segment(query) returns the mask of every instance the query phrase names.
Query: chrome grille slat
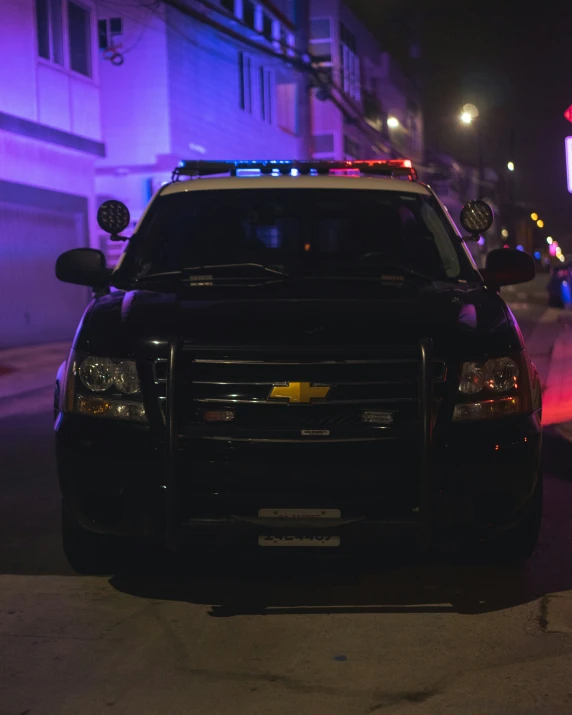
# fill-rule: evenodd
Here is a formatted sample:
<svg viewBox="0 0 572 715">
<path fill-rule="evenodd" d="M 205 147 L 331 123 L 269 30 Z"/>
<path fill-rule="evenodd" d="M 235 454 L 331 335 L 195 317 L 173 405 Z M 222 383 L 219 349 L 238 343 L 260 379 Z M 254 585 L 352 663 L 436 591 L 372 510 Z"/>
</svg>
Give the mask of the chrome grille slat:
<svg viewBox="0 0 572 715">
<path fill-rule="evenodd" d="M 199 385 L 228 386 L 234 385 L 249 386 L 284 386 L 288 384 L 287 382 L 270 381 L 258 382 L 247 380 L 217 381 L 194 380 L 192 384 Z M 411 381 L 403 380 L 395 380 L 391 381 L 340 381 L 324 383 L 312 381 L 313 386 L 327 386 L 331 387 L 346 386 L 382 386 L 402 384 L 409 384 Z"/>
<path fill-rule="evenodd" d="M 366 398 L 354 400 L 314 400 L 305 407 L 310 407 L 313 405 L 346 405 L 355 404 L 394 403 L 417 402 L 417 398 Z M 289 403 L 278 399 L 272 400 L 272 403 L 265 399 L 239 399 L 220 397 L 222 398 L 194 398 L 194 401 L 200 403 L 212 403 L 262 405 L 268 405 L 270 404 L 278 406 L 290 407 Z"/>
<path fill-rule="evenodd" d="M 337 361 L 333 360 L 313 361 L 309 360 L 305 361 L 281 361 L 265 360 L 259 361 L 237 360 L 203 359 L 197 358 L 192 361 L 198 364 L 213 364 L 236 365 L 250 365 L 257 366 L 261 365 L 284 366 L 328 365 L 344 365 L 367 364 L 416 364 L 417 361 L 413 359 L 400 359 L 396 357 L 395 359 L 347 360 Z"/>
</svg>

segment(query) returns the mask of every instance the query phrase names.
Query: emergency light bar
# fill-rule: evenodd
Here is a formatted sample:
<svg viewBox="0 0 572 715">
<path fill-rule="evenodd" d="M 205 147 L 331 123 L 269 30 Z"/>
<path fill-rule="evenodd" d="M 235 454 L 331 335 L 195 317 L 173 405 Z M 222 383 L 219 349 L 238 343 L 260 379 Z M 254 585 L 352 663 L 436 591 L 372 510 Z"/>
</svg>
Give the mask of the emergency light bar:
<svg viewBox="0 0 572 715">
<path fill-rule="evenodd" d="M 310 161 L 286 160 L 211 161 L 197 160 L 181 161 L 178 167 L 173 171 L 172 180 L 176 181 L 181 177 L 198 178 L 206 176 L 222 175 L 239 176 L 258 176 L 263 175 L 280 176 L 284 175 L 301 176 L 335 175 L 340 176 L 363 176 L 372 175 L 388 177 L 404 177 L 412 181 L 417 181 L 417 173 L 409 159 L 390 159 L 392 160 Z"/>
</svg>

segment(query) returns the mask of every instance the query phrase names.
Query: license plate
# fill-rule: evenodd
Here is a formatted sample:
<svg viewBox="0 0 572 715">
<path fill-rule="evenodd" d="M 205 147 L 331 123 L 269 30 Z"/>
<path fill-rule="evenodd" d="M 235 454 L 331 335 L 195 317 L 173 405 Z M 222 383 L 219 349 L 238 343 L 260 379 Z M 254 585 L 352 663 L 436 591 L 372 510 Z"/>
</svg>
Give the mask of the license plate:
<svg viewBox="0 0 572 715">
<path fill-rule="evenodd" d="M 324 518 L 331 519 L 340 518 L 341 514 L 340 509 L 300 509 L 264 508 L 259 510 L 258 515 L 261 518 L 298 519 L 317 519 Z"/>
<path fill-rule="evenodd" d="M 340 545 L 340 536 L 334 535 L 260 535 L 258 541 L 259 545 L 265 547 L 269 546 L 280 547 L 336 547 Z M 340 517 L 342 512 L 338 509 L 295 509 L 273 508 L 265 508 L 258 511 L 259 518 L 267 518 L 286 519 L 294 522 L 301 519 L 306 520 L 335 519 Z"/>
<path fill-rule="evenodd" d="M 270 546 L 275 547 L 336 547 L 340 545 L 340 537 L 335 535 L 329 536 L 304 536 L 282 535 L 260 535 L 258 539 L 259 546 L 266 547 Z"/>
</svg>

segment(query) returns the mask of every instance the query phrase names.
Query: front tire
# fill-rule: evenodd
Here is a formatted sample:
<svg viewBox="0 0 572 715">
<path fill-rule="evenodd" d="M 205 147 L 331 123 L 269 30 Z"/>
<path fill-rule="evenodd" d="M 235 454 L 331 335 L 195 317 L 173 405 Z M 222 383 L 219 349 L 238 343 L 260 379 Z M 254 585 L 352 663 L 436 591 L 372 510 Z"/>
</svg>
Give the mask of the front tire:
<svg viewBox="0 0 572 715">
<path fill-rule="evenodd" d="M 98 575 L 111 573 L 117 564 L 118 550 L 117 540 L 110 536 L 92 532 L 78 525 L 70 515 L 64 504 L 62 504 L 62 517 L 61 528 L 63 549 L 67 560 L 72 569 L 78 573 L 88 575 Z"/>
<path fill-rule="evenodd" d="M 543 476 L 539 474 L 536 486 L 525 515 L 519 525 L 498 537 L 478 544 L 475 549 L 477 558 L 492 563 L 523 563 L 531 557 L 538 543 L 542 520 L 543 494 Z"/>
</svg>

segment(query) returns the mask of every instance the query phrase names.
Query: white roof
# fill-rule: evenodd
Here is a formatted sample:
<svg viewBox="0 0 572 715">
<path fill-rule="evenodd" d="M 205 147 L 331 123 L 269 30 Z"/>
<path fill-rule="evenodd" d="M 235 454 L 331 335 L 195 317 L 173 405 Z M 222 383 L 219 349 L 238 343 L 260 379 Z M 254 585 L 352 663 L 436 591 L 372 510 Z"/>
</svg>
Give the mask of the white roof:
<svg viewBox="0 0 572 715">
<path fill-rule="evenodd" d="M 261 176 L 239 177 L 202 178 L 191 180 L 183 180 L 166 185 L 161 192 L 161 196 L 192 191 L 244 189 L 338 189 L 361 190 L 379 190 L 430 195 L 430 191 L 425 185 L 410 181 L 390 178 L 367 176 L 360 177 L 332 176 L 272 176 L 265 175 Z"/>
</svg>

